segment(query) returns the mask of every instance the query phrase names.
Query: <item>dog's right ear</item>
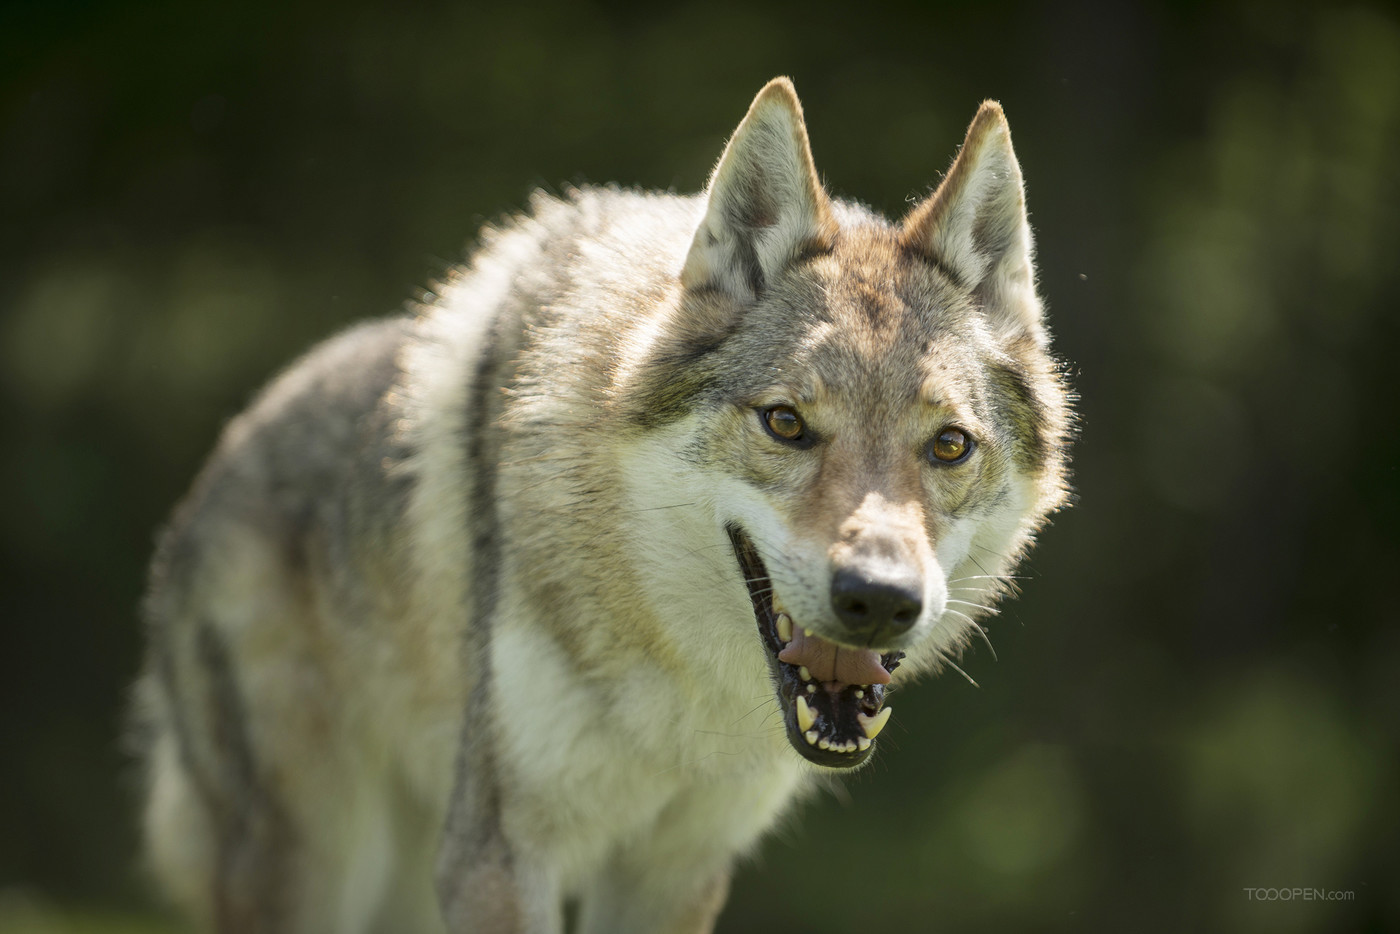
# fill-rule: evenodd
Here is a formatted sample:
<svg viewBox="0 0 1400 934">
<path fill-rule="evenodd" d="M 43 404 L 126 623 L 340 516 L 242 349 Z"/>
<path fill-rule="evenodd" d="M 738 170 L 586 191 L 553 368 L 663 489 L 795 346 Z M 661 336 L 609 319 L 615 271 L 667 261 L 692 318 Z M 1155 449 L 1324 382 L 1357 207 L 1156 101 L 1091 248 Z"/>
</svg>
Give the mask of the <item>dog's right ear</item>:
<svg viewBox="0 0 1400 934">
<path fill-rule="evenodd" d="M 708 185 L 706 212 L 692 242 L 681 273 L 681 283 L 688 289 L 719 289 L 742 301 L 752 300 L 795 258 L 805 252 L 830 249 L 836 228 L 828 196 L 821 185 L 814 166 L 800 104 L 790 79 L 779 77 L 768 83 L 757 95 L 723 153 Z"/>
</svg>

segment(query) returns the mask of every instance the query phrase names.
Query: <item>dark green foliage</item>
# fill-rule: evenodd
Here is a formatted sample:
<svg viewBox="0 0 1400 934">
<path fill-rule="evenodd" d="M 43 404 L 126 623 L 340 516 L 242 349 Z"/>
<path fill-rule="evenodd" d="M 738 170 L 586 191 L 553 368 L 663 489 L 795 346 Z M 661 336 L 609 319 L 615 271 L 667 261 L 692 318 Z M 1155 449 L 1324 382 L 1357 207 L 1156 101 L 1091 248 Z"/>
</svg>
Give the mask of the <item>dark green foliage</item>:
<svg viewBox="0 0 1400 934">
<path fill-rule="evenodd" d="M 1378 6 L 1230 3 L 919 4 L 897 11 L 847 4 L 616 6 L 573 2 L 500 4 L 30 3 L 0 7 L 0 479 L 0 621 L 0 929 L 24 920 L 16 891 L 76 905 L 146 905 L 136 866 L 134 781 L 119 736 L 140 638 L 136 611 L 153 536 L 225 421 L 276 368 L 344 322 L 390 312 L 446 271 L 480 223 L 523 205 L 531 187 L 582 180 L 698 190 L 751 95 L 775 73 L 793 75 L 806 109 L 814 153 L 830 187 L 895 216 L 937 179 L 982 97 L 1003 101 L 1024 172 L 1057 351 L 1070 360 L 1083 421 L 1075 455 L 1078 502 L 1043 536 L 1016 601 L 988 627 L 1000 661 L 978 646 L 961 663 L 982 689 L 951 675 L 898 696 L 893 741 L 877 763 L 797 821 L 740 874 L 721 931 L 1109 930 L 1348 931 L 1399 927 L 1400 621 L 1392 583 L 1400 557 L 1400 437 L 1393 351 L 1400 345 L 1400 19 Z M 1251 900 L 1246 886 L 1354 891 L 1348 902 Z"/>
</svg>

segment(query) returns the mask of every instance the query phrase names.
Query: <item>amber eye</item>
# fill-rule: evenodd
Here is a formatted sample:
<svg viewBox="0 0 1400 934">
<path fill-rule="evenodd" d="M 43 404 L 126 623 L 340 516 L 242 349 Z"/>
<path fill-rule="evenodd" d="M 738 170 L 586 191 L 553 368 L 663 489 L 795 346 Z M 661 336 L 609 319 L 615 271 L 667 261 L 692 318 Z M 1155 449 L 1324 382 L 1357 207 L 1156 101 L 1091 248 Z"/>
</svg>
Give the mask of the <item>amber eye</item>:
<svg viewBox="0 0 1400 934">
<path fill-rule="evenodd" d="M 762 410 L 761 415 L 765 425 L 771 434 L 781 440 L 791 442 L 801 442 L 804 438 L 805 427 L 801 416 L 791 407 L 784 405 L 779 405 Z"/>
<path fill-rule="evenodd" d="M 927 451 L 931 461 L 947 464 L 953 464 L 965 459 L 971 452 L 975 442 L 959 428 L 947 428 L 929 443 Z"/>
</svg>

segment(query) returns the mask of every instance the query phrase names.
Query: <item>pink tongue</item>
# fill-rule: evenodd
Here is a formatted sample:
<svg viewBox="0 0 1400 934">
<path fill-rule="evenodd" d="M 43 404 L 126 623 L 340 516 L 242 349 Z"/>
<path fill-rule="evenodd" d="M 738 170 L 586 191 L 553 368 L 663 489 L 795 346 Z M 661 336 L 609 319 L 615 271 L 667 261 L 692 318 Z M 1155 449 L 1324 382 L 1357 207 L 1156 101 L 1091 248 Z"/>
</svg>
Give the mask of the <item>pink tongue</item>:
<svg viewBox="0 0 1400 934">
<path fill-rule="evenodd" d="M 834 644 L 814 635 L 807 636 L 800 627 L 793 625 L 793 639 L 778 653 L 779 660 L 794 665 L 805 666 L 815 680 L 822 682 L 840 682 L 846 684 L 888 684 L 891 680 L 889 672 L 881 665 L 879 653 L 868 649 L 855 649 Z"/>
</svg>

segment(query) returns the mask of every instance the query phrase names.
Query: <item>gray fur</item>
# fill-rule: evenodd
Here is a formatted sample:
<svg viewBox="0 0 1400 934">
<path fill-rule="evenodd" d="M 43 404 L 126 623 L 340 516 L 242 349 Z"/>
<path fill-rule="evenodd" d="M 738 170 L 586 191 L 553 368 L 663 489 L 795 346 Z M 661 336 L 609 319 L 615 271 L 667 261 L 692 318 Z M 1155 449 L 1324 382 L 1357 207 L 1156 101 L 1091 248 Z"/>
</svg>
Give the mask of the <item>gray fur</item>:
<svg viewBox="0 0 1400 934">
<path fill-rule="evenodd" d="M 1020 176 L 1000 108 L 984 105 L 944 186 L 898 225 L 823 191 L 791 85 L 779 79 L 760 92 L 700 197 L 593 188 L 533 199 L 530 212 L 486 232 L 469 266 L 450 274 L 433 306 L 343 332 L 296 363 L 232 423 L 161 540 L 147 603 L 150 652 L 136 697 L 149 739 L 148 841 L 156 874 L 205 928 L 221 931 L 431 931 L 560 934 L 565 899 L 578 897 L 580 934 L 710 931 L 735 864 L 827 768 L 854 768 L 871 756 L 888 715 L 883 693 L 938 667 L 976 631 L 971 615 L 945 611 L 950 597 L 989 607 L 1034 534 L 1064 499 L 1069 407 L 1035 296 Z M 806 694 L 771 647 L 778 616 L 790 617 L 814 645 L 866 659 L 866 668 L 833 669 L 820 694 Z M 850 638 L 852 605 L 835 599 L 837 579 L 873 598 L 895 580 L 919 611 L 868 647 Z M 762 426 L 774 405 L 797 411 L 808 434 L 792 445 Z M 932 459 L 930 444 L 952 428 L 975 440 L 953 465 Z"/>
</svg>

